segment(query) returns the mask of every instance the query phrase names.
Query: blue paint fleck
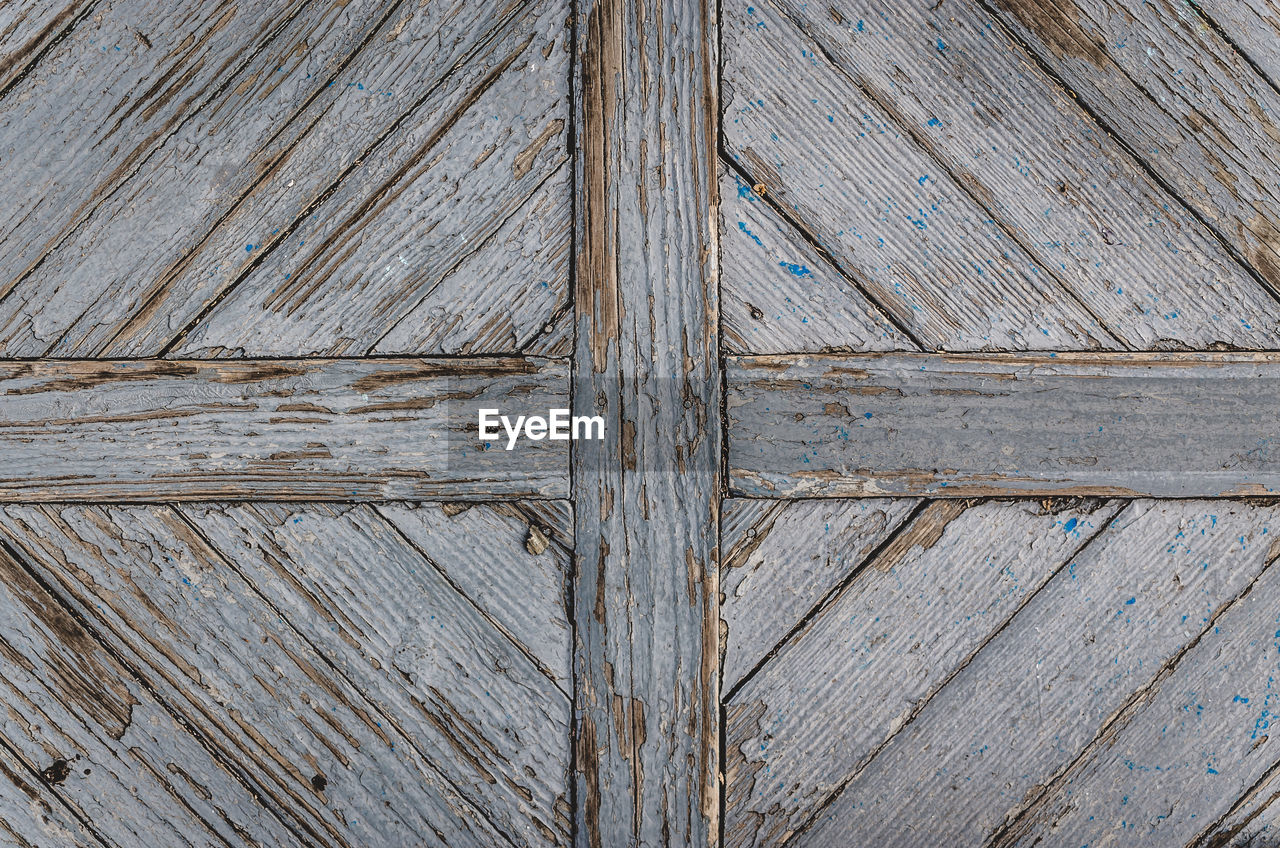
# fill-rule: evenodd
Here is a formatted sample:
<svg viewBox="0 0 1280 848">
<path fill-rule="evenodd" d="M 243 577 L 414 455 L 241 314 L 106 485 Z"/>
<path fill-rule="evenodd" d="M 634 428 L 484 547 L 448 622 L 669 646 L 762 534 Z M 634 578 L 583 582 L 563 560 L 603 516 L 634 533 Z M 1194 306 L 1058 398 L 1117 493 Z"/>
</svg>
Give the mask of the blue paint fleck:
<svg viewBox="0 0 1280 848">
<path fill-rule="evenodd" d="M 941 126 L 941 121 L 935 117 L 929 119 L 927 123 L 928 126 Z"/>
<path fill-rule="evenodd" d="M 1126 601 L 1124 605 L 1134 605 L 1136 602 L 1136 597 L 1132 597 Z"/>
<path fill-rule="evenodd" d="M 780 266 L 788 269 L 794 276 L 799 277 L 811 276 L 811 271 L 806 266 L 793 263 L 779 262 Z"/>
<path fill-rule="evenodd" d="M 918 184 L 922 186 L 925 184 L 928 179 L 929 175 L 922 175 L 918 180 Z"/>
<path fill-rule="evenodd" d="M 1064 525 L 1064 532 L 1070 532 L 1076 528 L 1078 522 L 1076 518 L 1070 518 Z"/>
<path fill-rule="evenodd" d="M 245 247 L 246 252 L 250 252 L 254 249 L 255 245 L 251 244 L 247 244 Z"/>
</svg>

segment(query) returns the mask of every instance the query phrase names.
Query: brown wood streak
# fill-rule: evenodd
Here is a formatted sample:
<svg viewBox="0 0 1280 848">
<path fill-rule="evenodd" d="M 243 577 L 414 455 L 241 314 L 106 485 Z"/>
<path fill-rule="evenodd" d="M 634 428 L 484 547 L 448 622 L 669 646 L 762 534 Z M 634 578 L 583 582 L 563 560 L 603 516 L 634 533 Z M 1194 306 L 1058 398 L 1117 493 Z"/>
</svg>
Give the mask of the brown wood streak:
<svg viewBox="0 0 1280 848">
<path fill-rule="evenodd" d="M 714 7 L 705 0 L 585 0 L 577 7 L 576 125 L 578 129 L 575 290 L 577 319 L 574 395 L 577 414 L 601 414 L 606 419 L 606 441 L 574 444 L 576 570 L 577 842 L 584 846 L 712 845 L 718 835 L 718 622 L 719 396 L 715 138 L 716 126 Z"/>
</svg>

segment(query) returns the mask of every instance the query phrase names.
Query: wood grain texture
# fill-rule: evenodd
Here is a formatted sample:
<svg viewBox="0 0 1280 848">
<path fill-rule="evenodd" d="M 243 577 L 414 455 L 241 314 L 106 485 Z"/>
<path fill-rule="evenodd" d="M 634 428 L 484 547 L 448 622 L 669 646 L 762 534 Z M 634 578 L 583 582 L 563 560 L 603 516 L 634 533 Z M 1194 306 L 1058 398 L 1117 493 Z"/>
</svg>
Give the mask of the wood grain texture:
<svg viewBox="0 0 1280 848">
<path fill-rule="evenodd" d="M 1142 693 L 1142 697 L 1112 721 L 1088 751 L 1050 784 L 1047 790 L 995 844 L 1100 844 L 1108 836 L 1133 846 L 1193 845 L 1225 816 L 1237 800 L 1273 770 L 1279 756 L 1276 742 L 1269 742 L 1280 674 L 1280 570 L 1270 566 L 1239 601 L 1224 608 L 1215 592 L 1188 594 L 1187 573 L 1203 571 L 1201 563 L 1192 561 L 1175 572 L 1183 581 L 1177 606 L 1188 615 L 1195 644 Z M 1260 537 L 1257 531 L 1228 536 L 1230 551 L 1180 550 L 1203 542 L 1186 532 L 1173 543 L 1181 556 L 1209 560 L 1207 575 L 1233 568 L 1232 584 L 1247 582 L 1278 555 L 1276 509 L 1257 510 L 1231 505 L 1235 512 L 1257 511 L 1254 519 L 1272 532 Z M 1173 630 L 1171 643 L 1185 639 L 1174 608 L 1159 618 L 1147 613 L 1131 616 L 1143 635 L 1134 630 L 1129 643 L 1119 645 L 1119 666 L 1136 670 L 1132 657 L 1152 656 L 1164 630 Z M 1104 669 L 1096 666 L 1094 675 L 1078 660 L 1070 664 L 1090 690 L 1089 705 L 1098 717 L 1111 715 L 1110 702 L 1099 702 L 1097 679 Z M 1199 510 L 1216 515 L 1220 529 L 1231 522 L 1221 504 L 1201 504 Z M 1055 731 L 1074 727 L 1046 712 L 1043 722 Z M 1169 595 L 1168 572 L 1163 570 L 1149 577 Z M 1150 676 L 1159 666 L 1149 660 L 1138 676 Z M 1114 660 L 1105 653 L 1095 657 L 1114 669 Z M 1102 633 L 1090 646 L 1089 654 L 1102 647 Z M 1106 607 L 1102 597 L 1093 596 L 1093 607 Z M 1028 756 L 1012 767 L 1024 772 Z M 1007 690 L 998 697 L 1016 698 L 1017 692 Z M 1054 701 L 1068 694 L 1055 687 Z M 1103 617 L 1105 608 L 1091 614 L 1095 621 Z"/>
<path fill-rule="evenodd" d="M 474 505 L 458 511 L 459 504 L 420 504 L 390 503 L 376 506 L 378 513 L 394 525 L 416 549 L 441 571 L 447 580 L 567 694 L 572 690 L 572 643 L 566 605 L 570 565 L 570 554 L 560 545 L 552 545 L 545 525 L 532 522 L 513 504 Z"/>
<path fill-rule="evenodd" d="M 372 507 L 253 504 L 232 506 L 188 505 L 181 510 L 263 598 L 376 707 L 382 717 L 517 846 L 568 845 L 569 837 L 568 789 L 570 702 L 524 647 L 508 635 L 527 619 L 548 620 L 563 603 L 563 594 L 549 598 L 519 594 L 494 619 L 470 597 L 459 592 L 451 576 L 473 569 L 481 572 L 495 545 L 441 551 L 437 544 L 429 561 Z M 512 576 L 535 570 L 538 559 L 522 549 L 505 551 Z M 541 640 L 540 648 L 558 638 L 558 654 L 567 658 L 570 649 L 567 626 Z M 511 539 L 509 526 L 488 530 Z M 481 506 L 458 515 L 486 512 Z"/>
<path fill-rule="evenodd" d="M 726 846 L 778 846 L 821 809 L 827 801 L 944 683 L 1118 511 L 1120 504 L 1088 502 L 1053 512 L 1028 501 L 974 505 L 938 500 L 900 531 L 900 542 L 885 549 L 858 576 L 726 704 Z M 873 844 L 856 836 L 813 845 Z"/>
<path fill-rule="evenodd" d="M 913 498 L 779 502 L 745 532 L 742 544 L 722 547 L 720 618 L 728 630 L 721 660 L 722 687 L 729 692 L 829 593 L 865 561 L 865 557 L 895 532 L 919 501 Z"/>
<path fill-rule="evenodd" d="M 37 313 L 45 305 L 24 296 L 25 288 L 54 270 L 44 260 L 165 143 L 182 145 L 188 152 L 210 128 L 193 135 L 192 116 L 226 92 L 227 81 L 252 68 L 276 67 L 306 40 L 309 21 L 333 28 L 347 4 L 331 0 L 314 5 L 304 0 L 268 0 L 256 3 L 204 2 L 200 0 L 116 0 L 71 12 L 79 18 L 88 14 L 0 99 L 0 181 L 6 188 L 7 201 L 0 213 L 0 349 L 6 355 L 40 355 L 66 325 L 52 326 L 31 314 L 24 330 L 14 325 L 24 314 L 18 304 L 34 302 Z M 115 265 L 140 228 L 135 226 L 112 242 L 111 262 L 93 263 L 96 270 Z M 308 54 L 294 58 L 320 72 L 320 61 L 343 59 L 340 44 L 314 45 L 339 49 L 336 55 Z M 357 16 L 374 11 L 372 3 L 350 20 L 358 34 Z M 186 191 L 165 193 L 189 204 Z M 85 297 L 73 287 L 63 297 Z M 150 192 L 161 192 L 163 186 L 152 184 Z M 35 336 L 50 335 L 42 345 Z"/>
<path fill-rule="evenodd" d="M 716 120 L 717 60 L 715 4 L 706 0 L 589 0 L 577 8 L 576 128 L 575 291 L 576 330 L 574 398 L 575 414 L 601 414 L 606 420 L 606 440 L 576 442 L 573 454 L 575 535 L 577 842 L 590 848 L 673 845 L 712 846 L 718 836 L 718 520 L 721 437 L 718 337 Z"/>
<path fill-rule="evenodd" d="M 770 4 L 732 1 L 726 4 L 722 32 L 724 47 L 724 140 L 728 153 L 766 192 L 766 196 L 864 288 L 896 323 L 927 349 L 1080 349 L 1121 346 L 1086 308 L 1054 279 L 1053 271 L 1042 266 L 881 108 L 817 51 L 817 46 Z"/>
<path fill-rule="evenodd" d="M 1280 304 L 1184 206 L 1161 187 L 990 19 L 977 0 L 950 0 L 943 4 L 840 0 L 820 6 L 796 0 L 778 0 L 777 5 L 795 20 L 872 102 L 894 117 L 894 128 L 920 146 L 1041 268 L 1090 310 L 1126 349 L 1205 348 L 1218 344 L 1247 348 L 1276 348 L 1280 342 Z"/>
<path fill-rule="evenodd" d="M 347 178 L 379 170 L 373 163 L 385 163 L 385 143 L 393 126 L 416 128 L 420 144 L 434 129 L 430 104 L 440 105 L 441 78 L 460 84 L 484 75 L 486 68 L 465 61 L 511 15 L 516 3 L 368 3 L 309 10 L 287 26 L 278 49 L 265 53 L 226 84 L 221 95 L 153 155 L 53 255 L 0 306 L 10 355 L 151 356 L 158 353 L 214 299 L 279 251 L 296 259 L 315 251 L 317 227 L 329 221 L 321 207 Z"/>
<path fill-rule="evenodd" d="M 438 284 L 373 346 L 373 353 L 417 353 L 473 355 L 523 350 L 548 331 L 547 323 L 569 309 L 569 253 L 572 219 L 570 184 L 573 168 L 566 162 L 485 243 L 448 273 Z"/>
<path fill-rule="evenodd" d="M 522 441 L 509 452 L 496 442 L 486 451 L 477 438 L 477 409 L 494 407 L 521 414 L 568 406 L 568 367 L 554 361 L 526 359 L 366 359 L 362 360 L 174 361 L 45 361 L 0 363 L 0 500 L 166 500 L 220 497 L 280 497 L 360 500 L 431 496 L 566 496 L 568 483 L 568 441 Z"/>
<path fill-rule="evenodd" d="M 1137 502 L 1115 518 L 1001 629 L 952 680 L 815 816 L 812 828 L 795 841 L 796 846 L 825 846 L 853 841 L 880 844 L 908 844 L 923 826 L 945 844 L 981 845 L 1036 794 L 1038 787 L 1066 768 L 1104 726 L 1203 630 L 1212 628 L 1215 615 L 1248 587 L 1267 563 L 1270 544 L 1278 526 L 1273 508 L 1211 502 Z M 1182 793 L 1177 790 L 1134 807 L 1134 820 L 1153 821 Z"/>
<path fill-rule="evenodd" d="M 1274 88 L 1280 80 L 1280 4 L 1273 0 L 1199 0 L 1193 7 L 1262 73 Z"/>
<path fill-rule="evenodd" d="M 93 8 L 95 0 L 28 0 L 21 4 L 12 3 L 0 10 L 0 98 L 9 92 L 25 74 L 61 39 L 82 20 L 85 14 Z"/>
<path fill-rule="evenodd" d="M 217 760 L 150 691 L 42 586 L 23 566 L 13 546 L 0 542 L 0 702 L 5 706 L 0 722 L 0 767 L 10 785 L 0 789 L 0 840 L 9 845 L 58 846 L 72 844 L 207 846 L 301 845 L 300 839 L 236 774 Z"/>
<path fill-rule="evenodd" d="M 725 349 L 737 353 L 848 352 L 916 348 L 854 284 L 810 245 L 735 173 L 723 167 L 720 180 L 721 212 L 721 270 L 723 341 Z"/>
<path fill-rule="evenodd" d="M 736 357 L 727 362 L 730 479 L 734 492 L 758 496 L 1115 494 L 1174 497 L 1266 494 L 1280 487 L 1280 465 L 1273 446 L 1278 431 L 1273 406 L 1280 364 L 1276 354 L 1066 354 L 981 357 L 901 353 L 862 357 Z"/>
<path fill-rule="evenodd" d="M 519 262 L 505 251 L 524 246 L 502 238 L 490 240 L 567 158 L 568 86 L 568 0 L 544 0 L 513 21 L 425 99 L 293 226 L 279 234 L 247 270 L 174 349 L 178 355 L 276 355 L 361 353 L 367 351 L 409 311 L 443 285 L 442 280 L 480 244 L 492 247 L 485 264 Z M 564 204 L 544 203 L 532 211 L 542 214 L 567 213 Z M 552 311 L 544 301 L 541 310 L 523 320 L 540 325 Z M 433 323 L 448 325 L 448 313 L 434 316 Z"/>
<path fill-rule="evenodd" d="M 1280 94 L 1186 3 L 1162 0 L 1134 5 L 1118 0 L 1071 0 L 1047 6 L 1034 0 L 993 0 L 1002 20 L 1132 151 L 1151 170 L 1195 210 L 1273 289 L 1280 285 L 1280 167 L 1274 152 L 1280 133 Z"/>
<path fill-rule="evenodd" d="M 145 686 L 161 699 L 262 797 L 280 810 L 310 843 L 353 847 L 377 844 L 490 847 L 509 843 L 507 837 L 455 787 L 387 717 L 374 692 L 356 685 L 332 658 L 323 654 L 247 583 L 185 520 L 168 507 L 9 507 L 0 516 L 3 532 L 105 646 L 136 670 Z"/>
</svg>

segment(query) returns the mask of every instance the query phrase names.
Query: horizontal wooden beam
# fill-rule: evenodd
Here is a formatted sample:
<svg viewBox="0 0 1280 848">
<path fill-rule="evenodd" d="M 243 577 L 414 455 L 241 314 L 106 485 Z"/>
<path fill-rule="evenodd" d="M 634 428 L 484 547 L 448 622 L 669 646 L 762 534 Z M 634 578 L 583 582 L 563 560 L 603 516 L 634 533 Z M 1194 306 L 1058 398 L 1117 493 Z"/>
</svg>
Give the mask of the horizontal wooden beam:
<svg viewBox="0 0 1280 848">
<path fill-rule="evenodd" d="M 445 496 L 451 499 L 568 495 L 568 441 L 521 440 L 508 452 L 503 441 L 484 447 L 478 440 L 477 411 L 494 407 L 513 417 L 569 407 L 568 363 L 541 359 L 508 357 L 475 359 L 397 359 L 42 361 L 0 362 L 0 501 L 172 500 L 256 498 L 372 500 Z"/>
<path fill-rule="evenodd" d="M 731 358 L 727 363 L 729 435 L 728 462 L 732 490 L 738 494 L 769 497 L 903 495 L 956 496 L 995 495 L 1095 495 L 1181 497 L 1268 495 L 1280 490 L 1280 353 L 941 355 L 906 353 L 862 356 L 780 356 Z"/>
</svg>

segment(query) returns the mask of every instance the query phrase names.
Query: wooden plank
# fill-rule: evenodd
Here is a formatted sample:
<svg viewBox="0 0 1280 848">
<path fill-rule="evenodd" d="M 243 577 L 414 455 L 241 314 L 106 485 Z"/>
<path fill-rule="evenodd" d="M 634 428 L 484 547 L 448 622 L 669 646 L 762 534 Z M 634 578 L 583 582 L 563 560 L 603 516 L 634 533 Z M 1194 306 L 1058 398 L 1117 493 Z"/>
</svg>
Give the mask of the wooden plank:
<svg viewBox="0 0 1280 848">
<path fill-rule="evenodd" d="M 71 844 L 209 846 L 300 845 L 299 837 L 277 817 L 279 807 L 265 807 L 243 776 L 224 766 L 167 708 L 24 568 L 12 548 L 0 544 L 0 702 L 5 706 L 0 718 L 0 767 L 21 795 L 0 789 L 0 831 L 21 834 L 15 843 L 48 846 Z"/>
<path fill-rule="evenodd" d="M 993 0 L 1001 18 L 1103 123 L 1107 131 L 1119 137 L 1150 170 L 1194 209 L 1273 288 L 1280 286 L 1280 167 L 1274 153 L 1280 127 L 1280 94 L 1195 13 L 1179 0 L 1155 0 L 1135 6 L 1123 0 L 1070 0 L 1048 6 L 1035 0 Z"/>
<path fill-rule="evenodd" d="M 1280 467 L 1271 444 L 1280 434 L 1270 400 L 1280 386 L 1280 357 L 1274 354 L 1120 354 L 957 356 L 904 353 L 862 357 L 741 357 L 728 360 L 729 472 L 734 492 L 759 496 L 1116 494 L 1170 497 L 1260 495 L 1280 489 Z"/>
<path fill-rule="evenodd" d="M 1247 848 L 1266 845 L 1275 842 L 1280 833 L 1280 769 L 1273 766 L 1270 774 L 1241 796 L 1229 812 L 1205 831 L 1201 837 L 1191 844 L 1193 848 Z M 1269 740 L 1270 720 L 1268 715 L 1266 725 L 1259 737 L 1267 736 Z"/>
<path fill-rule="evenodd" d="M 477 436 L 478 408 L 500 408 L 514 415 L 568 406 L 568 365 L 535 359 L 359 359 L 355 360 L 127 361 L 52 361 L 0 363 L 0 394 L 4 399 L 0 428 L 0 501 L 135 500 L 266 497 L 377 500 L 397 497 L 566 496 L 568 483 L 568 441 L 520 441 L 510 452 L 500 443 L 485 451 Z"/>
<path fill-rule="evenodd" d="M 722 319 L 725 349 L 740 353 L 771 353 L 915 349 L 915 345 L 895 328 L 875 305 L 848 279 L 777 214 L 741 177 L 722 166 L 720 179 Z"/>
<path fill-rule="evenodd" d="M 404 534 L 414 547 L 437 567 L 446 579 L 525 653 L 533 659 L 538 667 L 566 693 L 572 690 L 572 644 L 566 604 L 570 566 L 570 552 L 550 542 L 550 535 L 507 504 L 477 505 L 458 512 L 455 505 L 391 503 L 377 506 L 377 512 Z"/>
<path fill-rule="evenodd" d="M 510 615 L 495 621 L 450 579 L 471 567 L 480 572 L 496 546 L 474 539 L 475 550 L 452 548 L 449 558 L 434 544 L 430 563 L 372 507 L 252 504 L 232 506 L 188 505 L 183 511 L 248 583 L 358 690 L 367 693 L 377 709 L 456 788 L 517 845 L 544 846 L 569 844 L 568 773 L 570 762 L 570 702 L 525 647 L 511 638 L 524 619 L 552 619 L 556 611 L 541 608 L 546 598 L 518 593 L 502 612 Z M 532 571 L 536 558 L 523 550 L 507 552 L 512 577 Z M 510 528 L 473 520 L 472 528 L 511 538 Z M 570 649 L 568 627 L 558 632 L 558 654 L 567 658 Z M 478 505 L 456 517 L 488 512 Z M 555 637 L 547 636 L 538 647 L 548 647 Z M 563 593 L 548 600 L 561 606 Z"/>
<path fill-rule="evenodd" d="M 721 32 L 725 47 L 724 141 L 729 155 L 764 189 L 770 201 L 832 256 L 842 271 L 860 283 L 885 312 L 925 348 L 953 350 L 998 349 L 1080 349 L 1121 346 L 1057 280 L 1053 269 L 1043 267 L 881 108 L 831 64 L 794 24 L 767 3 L 750 5 L 728 2 Z"/>
<path fill-rule="evenodd" d="M 75 615 L 92 626 L 96 637 L 140 675 L 142 682 L 215 749 L 260 796 L 282 811 L 310 842 L 341 846 L 394 845 L 474 846 L 488 848 L 509 843 L 508 837 L 452 784 L 387 717 L 380 704 L 386 693 L 357 686 L 333 659 L 320 653 L 170 507 L 8 507 L 0 515 L 6 533 L 34 562 L 37 574 L 59 592 Z M 420 641 L 436 634 L 421 627 Z"/>
<path fill-rule="evenodd" d="M 1275 0 L 1199 0 L 1193 7 L 1259 71 L 1275 87 L 1280 78 L 1280 4 Z"/>
<path fill-rule="evenodd" d="M 574 404 L 576 414 L 600 414 L 606 418 L 606 438 L 574 445 L 576 742 L 577 768 L 576 834 L 580 846 L 713 845 L 718 834 L 718 521 L 721 430 L 718 331 L 717 67 L 716 4 L 707 0 L 586 0 L 576 8 L 575 125 L 575 312 Z"/>
<path fill-rule="evenodd" d="M 172 350 L 181 356 L 351 354 L 367 352 L 421 301 L 448 293 L 449 273 L 482 245 L 490 245 L 481 264 L 503 266 L 518 261 L 525 243 L 493 238 L 567 159 L 568 93 L 567 0 L 545 0 L 517 18 L 389 132 L 366 157 L 287 229 L 266 242 L 260 259 L 245 240 L 237 249 L 248 267 L 229 285 L 201 297 L 219 297 Z M 555 307 L 546 301 L 518 299 L 510 306 L 524 313 L 514 320 L 539 326 Z M 566 218 L 534 225 L 543 230 L 568 225 L 568 205 L 550 201 L 527 211 Z M 432 312 L 428 304 L 429 329 L 448 329 L 450 314 Z M 172 326 L 167 305 L 155 312 L 151 319 Z M 243 229 L 247 221 L 235 215 L 222 228 Z M 258 209 L 252 220 L 261 233 L 264 210 Z M 487 330 L 483 322 L 473 330 L 482 341 Z M 276 192 L 289 193 L 287 184 L 275 184 Z M 181 307 L 183 325 L 190 313 Z"/>
<path fill-rule="evenodd" d="M 126 3 L 102 3 L 67 11 L 80 17 L 102 8 L 59 41 L 55 36 L 46 53 L 0 101 L 0 184 L 5 185 L 7 202 L 0 214 L 0 306 L 4 356 L 39 355 L 49 344 L 13 346 L 11 299 L 20 281 L 49 273 L 42 261 L 165 142 L 180 143 L 189 153 L 200 136 L 185 133 L 192 115 L 227 92 L 226 83 L 256 63 L 274 68 L 310 34 L 310 23 L 333 28 L 344 12 L 340 0 L 275 0 L 246 4 L 211 3 L 200 0 L 144 0 Z M 136 227 L 114 239 L 111 261 L 91 264 L 97 270 L 115 265 L 140 228 Z M 165 173 L 165 183 L 149 188 L 189 204 L 191 194 L 164 190 L 173 173 Z M 58 329 L 34 320 L 29 332 L 40 335 Z M 291 64 L 305 63 L 320 72 L 316 59 L 298 55 Z M 350 20 L 358 43 L 360 11 Z M 289 39 L 290 24 L 302 37 Z"/>
<path fill-rule="evenodd" d="M 6 9 L 0 9 L 0 97 L 4 97 L 17 83 L 51 48 L 77 25 L 94 5 L 94 0 L 28 0 L 21 4 L 6 4 Z"/>
<path fill-rule="evenodd" d="M 549 319 L 569 308 L 569 250 L 572 225 L 571 166 L 566 162 L 478 249 L 440 279 L 433 289 L 378 340 L 371 351 L 378 354 L 405 353 L 474 355 L 521 351 L 543 332 Z"/>
<path fill-rule="evenodd" d="M 1223 610 L 1245 592 L 1273 557 L 1280 518 L 1274 508 L 1237 502 L 1134 502 L 1040 591 L 871 762 L 842 786 L 839 795 L 821 810 L 796 845 L 909 844 L 925 831 L 942 845 L 982 845 L 1037 794 L 1037 789 L 1065 770 L 1101 729 L 1205 631 L 1213 631 Z M 1118 762 L 1101 796 L 1129 779 L 1150 788 L 1132 793 L 1130 810 L 1120 810 L 1120 792 L 1111 811 L 1150 830 L 1172 806 L 1199 802 L 1187 796 L 1187 778 L 1147 773 L 1126 775 Z M 1142 745 L 1159 750 L 1161 721 L 1143 726 Z M 1113 823 L 1097 821 L 1087 825 L 1099 838 Z M 1090 842 L 1054 837 L 1049 844 L 1080 845 Z M 1274 632 L 1273 614 L 1255 622 L 1254 635 L 1264 623 Z M 1118 840 L 1125 845 L 1138 844 L 1137 830 Z M 1159 845 L 1184 845 L 1184 840 L 1165 838 Z"/>
<path fill-rule="evenodd" d="M 729 692 L 822 600 L 864 562 L 868 554 L 893 535 L 919 502 L 913 498 L 783 502 L 747 530 L 745 543 L 725 550 L 720 570 L 721 620 L 728 627 L 721 662 L 722 687 Z"/>
<path fill-rule="evenodd" d="M 275 44 L 230 78 L 211 101 L 90 210 L 88 218 L 0 308 L 8 355 L 111 356 L 154 356 L 211 301 L 275 249 L 292 255 L 315 229 L 323 199 L 367 160 L 379 161 L 378 144 L 399 121 L 411 123 L 446 74 L 471 78 L 466 60 L 520 5 L 513 1 L 477 4 L 349 3 L 327 1 L 289 22 Z"/>
<path fill-rule="evenodd" d="M 899 537 L 726 703 L 726 846 L 778 846 L 818 812 L 836 789 L 861 767 L 993 635 L 1119 510 L 1119 503 L 1086 502 L 1051 512 L 1030 501 L 970 505 L 955 501 L 935 501 L 901 531 Z M 814 845 L 883 845 L 856 837 Z"/>
<path fill-rule="evenodd" d="M 1180 202 L 1164 190 L 990 19 L 978 0 L 949 0 L 945 4 L 839 0 L 821 6 L 797 0 L 779 0 L 778 6 L 797 21 L 869 99 L 893 116 L 895 128 L 927 151 L 937 167 L 952 177 L 1050 276 L 1089 308 L 1103 326 L 1129 349 L 1206 348 L 1218 344 L 1246 348 L 1276 348 L 1280 342 L 1280 304 Z M 733 0 L 737 9 L 748 0 Z"/>
<path fill-rule="evenodd" d="M 7 748 L 0 746 L 0 834 L 12 845 L 22 848 L 52 848 L 56 846 L 71 846 L 75 848 L 101 848 L 104 844 L 85 825 L 68 814 L 61 801 L 17 760 Z"/>
</svg>

